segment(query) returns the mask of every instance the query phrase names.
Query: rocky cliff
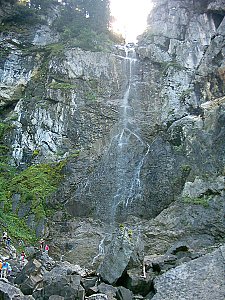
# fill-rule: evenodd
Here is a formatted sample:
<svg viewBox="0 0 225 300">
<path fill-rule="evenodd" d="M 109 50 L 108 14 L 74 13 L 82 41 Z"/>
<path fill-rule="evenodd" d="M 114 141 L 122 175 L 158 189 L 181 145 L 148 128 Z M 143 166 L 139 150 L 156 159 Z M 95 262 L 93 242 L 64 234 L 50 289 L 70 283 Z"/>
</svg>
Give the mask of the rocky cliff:
<svg viewBox="0 0 225 300">
<path fill-rule="evenodd" d="M 55 192 L 44 199 L 44 209 L 52 212 L 37 217 L 37 210 L 31 197 L 23 196 L 21 190 L 15 190 L 10 199 L 14 212 L 28 219 L 28 224 L 35 229 L 38 235 L 43 235 L 49 239 L 52 255 L 57 259 L 67 260 L 96 270 L 104 282 L 114 285 L 121 285 L 144 299 L 222 299 L 224 290 L 222 263 L 220 255 L 224 256 L 224 208 L 225 94 L 224 36 L 225 28 L 225 1 L 182 0 L 154 0 L 155 5 L 148 18 L 148 28 L 139 38 L 138 44 L 134 47 L 115 46 L 112 51 L 102 52 L 85 51 L 79 48 L 65 47 L 47 24 L 24 32 L 1 32 L 0 95 L 1 123 L 11 125 L 4 138 L 10 153 L 10 163 L 22 172 L 36 165 L 52 164 L 56 165 L 61 162 L 63 176 Z M 199 271 L 205 263 L 215 264 L 216 274 L 207 278 L 211 290 L 206 293 L 201 285 L 190 283 L 204 277 Z M 147 278 L 141 277 L 143 260 Z M 57 11 L 52 11 L 50 21 L 57 17 Z M 214 281 L 215 276 L 222 292 L 218 291 Z M 132 299 L 117 295 L 115 299 Z M 180 281 L 185 276 L 185 283 Z"/>
</svg>

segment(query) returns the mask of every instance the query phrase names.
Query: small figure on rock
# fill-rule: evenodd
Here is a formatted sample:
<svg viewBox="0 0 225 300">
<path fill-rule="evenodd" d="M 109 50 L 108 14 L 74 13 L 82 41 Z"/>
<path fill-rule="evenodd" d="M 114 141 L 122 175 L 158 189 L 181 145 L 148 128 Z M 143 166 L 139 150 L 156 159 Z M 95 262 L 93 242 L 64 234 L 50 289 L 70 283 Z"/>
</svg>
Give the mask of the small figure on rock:
<svg viewBox="0 0 225 300">
<path fill-rule="evenodd" d="M 9 249 L 10 248 L 11 240 L 10 236 L 9 235 L 6 239 L 6 245 Z"/>
<path fill-rule="evenodd" d="M 6 244 L 7 236 L 7 232 L 6 231 L 4 232 L 3 233 L 2 239 L 5 244 Z"/>
<path fill-rule="evenodd" d="M 45 252 L 48 256 L 49 247 L 46 243 L 45 248 Z"/>
<path fill-rule="evenodd" d="M 26 252 L 22 251 L 20 257 L 20 264 L 21 268 L 23 268 L 25 264 L 25 253 Z"/>
<path fill-rule="evenodd" d="M 0 260 L 0 275 L 1 277 L 2 267 L 2 260 Z"/>
<path fill-rule="evenodd" d="M 2 264 L 2 267 L 1 278 L 7 278 L 7 276 L 9 264 L 5 259 Z"/>
<path fill-rule="evenodd" d="M 44 251 L 44 239 L 42 239 L 39 241 L 40 245 L 40 250 L 43 251 Z"/>
</svg>

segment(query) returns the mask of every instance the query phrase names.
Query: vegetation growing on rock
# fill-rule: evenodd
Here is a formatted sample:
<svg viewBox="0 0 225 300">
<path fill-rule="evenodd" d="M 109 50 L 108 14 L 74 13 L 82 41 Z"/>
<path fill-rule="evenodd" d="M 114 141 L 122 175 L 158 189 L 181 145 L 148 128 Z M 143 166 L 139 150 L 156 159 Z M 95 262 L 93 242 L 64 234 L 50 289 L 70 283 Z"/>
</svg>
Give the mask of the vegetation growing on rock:
<svg viewBox="0 0 225 300">
<path fill-rule="evenodd" d="M 46 204 L 47 197 L 55 191 L 63 177 L 61 170 L 65 164 L 65 160 L 54 164 L 42 164 L 32 165 L 22 171 L 19 170 L 9 164 L 9 151 L 10 149 L 7 145 L 5 140 L 7 134 L 12 127 L 6 123 L 0 123 L 0 200 L 0 206 L 1 226 L 5 227 L 11 236 L 18 239 L 23 239 L 31 242 L 31 241 L 35 239 L 35 233 L 31 230 L 29 228 L 26 223 L 26 219 L 28 215 L 33 214 L 36 220 L 40 220 L 49 214 L 50 210 Z M 18 211 L 24 202 L 30 208 L 21 219 L 18 216 Z M 15 194 L 19 195 L 20 200 L 16 209 L 12 213 L 12 198 Z M 33 155 L 38 155 L 39 151 L 35 149 Z"/>
</svg>

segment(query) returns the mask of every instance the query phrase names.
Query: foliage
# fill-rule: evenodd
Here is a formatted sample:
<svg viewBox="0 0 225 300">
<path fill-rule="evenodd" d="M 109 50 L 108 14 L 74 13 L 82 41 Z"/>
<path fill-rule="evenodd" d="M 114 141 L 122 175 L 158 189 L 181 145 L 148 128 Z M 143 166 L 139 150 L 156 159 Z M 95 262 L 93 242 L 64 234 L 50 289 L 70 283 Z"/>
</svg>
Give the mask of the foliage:
<svg viewBox="0 0 225 300">
<path fill-rule="evenodd" d="M 89 100 L 90 101 L 95 101 L 96 100 L 96 96 L 94 92 L 90 91 L 88 93 L 87 91 L 84 95 L 85 99 Z"/>
<path fill-rule="evenodd" d="M 37 156 L 38 156 L 39 152 L 40 152 L 39 149 L 35 149 L 32 154 L 32 156 L 33 158 Z"/>
<path fill-rule="evenodd" d="M 29 167 L 20 173 L 13 177 L 10 186 L 10 190 L 11 194 L 16 193 L 21 194 L 21 202 L 31 202 L 31 210 L 35 215 L 37 219 L 39 219 L 45 216 L 46 199 L 49 195 L 55 191 L 60 181 L 63 177 L 61 170 L 65 163 L 66 162 L 61 162 L 57 164 L 44 164 L 34 165 Z"/>
<path fill-rule="evenodd" d="M 0 123 L 0 154 L 1 152 L 0 159 L 0 201 L 1 205 L 0 212 L 0 224 L 2 228 L 7 228 L 8 233 L 11 237 L 16 238 L 23 239 L 29 242 L 35 241 L 35 236 L 34 232 L 29 229 L 24 220 L 22 220 L 15 215 L 11 211 L 10 213 L 11 207 L 11 202 L 9 202 L 10 196 L 11 196 L 10 183 L 13 177 L 16 173 L 16 169 L 12 167 L 8 164 L 8 153 L 9 149 L 5 143 L 5 138 L 7 134 L 12 128 L 9 124 L 5 123 Z"/>
<path fill-rule="evenodd" d="M 191 88 L 189 88 L 183 91 L 182 92 L 180 96 L 180 101 L 184 101 L 183 102 L 188 98 L 190 98 L 190 96 L 193 91 L 193 89 Z"/>
<path fill-rule="evenodd" d="M 109 23 L 110 15 L 109 4 L 109 0 L 68 0 L 64 2 L 64 6 L 62 10 L 61 16 L 58 18 L 54 24 L 54 27 L 60 32 L 64 32 L 64 36 L 69 38 L 78 36 L 83 29 L 83 28 L 87 29 L 91 29 L 99 33 L 107 31 Z"/>
<path fill-rule="evenodd" d="M 0 0 L 0 6 L 5 5 L 6 2 L 12 4 L 14 4 L 18 1 L 16 0 Z"/>
<path fill-rule="evenodd" d="M 5 227 L 8 233 L 11 238 L 21 239 L 30 243 L 36 241 L 36 239 L 34 231 L 30 230 L 30 229 L 27 225 L 24 220 L 19 218 L 15 215 L 11 213 L 5 213 L 1 208 L 0 210 L 0 214 L 1 224 L 4 229 Z"/>
<path fill-rule="evenodd" d="M 33 8 L 25 5 L 21 3 L 17 3 L 13 8 L 12 11 L 9 16 L 5 17 L 4 19 L 4 23 L 7 24 L 7 23 L 21 25 L 34 25 L 38 23 L 43 23 L 43 19 L 40 18 L 40 16 L 37 11 Z"/>
<path fill-rule="evenodd" d="M 11 127 L 9 124 L 5 123 L 0 123 L 0 141 L 2 144 L 2 139 L 4 138 L 6 134 L 9 130 Z"/>
<path fill-rule="evenodd" d="M 209 201 L 211 198 L 207 196 L 197 197 L 193 198 L 186 196 L 187 197 L 183 197 L 183 200 L 185 203 L 197 205 L 201 205 L 205 207 L 208 207 L 209 205 Z"/>
<path fill-rule="evenodd" d="M 88 51 L 107 51 L 111 49 L 113 45 L 113 41 L 110 38 L 110 37 L 109 33 L 97 33 L 91 29 L 87 28 L 84 28 L 76 38 L 72 38 L 68 41 L 67 42 L 68 46 L 73 47 L 78 47 Z"/>
<path fill-rule="evenodd" d="M 176 69 L 176 71 L 180 71 L 185 69 L 186 68 L 182 67 L 182 65 L 176 61 L 171 61 L 167 62 L 161 62 L 160 64 L 162 68 L 162 75 L 167 75 L 167 72 L 171 69 Z"/>
<path fill-rule="evenodd" d="M 124 38 L 109 31 L 110 13 L 109 5 L 110 1 L 108 0 L 65 0 L 61 2 L 57 0 L 18 0 L 17 3 L 9 16 L 4 19 L 4 27 L 6 27 L 10 24 L 12 26 L 18 25 L 18 28 L 26 27 L 26 25 L 46 24 L 47 20 L 46 16 L 51 8 L 59 7 L 58 12 L 58 17 L 53 21 L 52 28 L 59 33 L 64 44 L 68 42 L 68 45 L 80 47 L 85 50 L 100 51 L 107 49 L 112 46 L 112 43 L 124 43 Z M 57 55 L 64 52 L 59 48 L 55 54 L 52 48 L 52 55 Z"/>
<path fill-rule="evenodd" d="M 37 220 L 43 218 L 49 211 L 46 206 L 46 198 L 55 191 L 59 183 L 63 177 L 61 171 L 65 163 L 65 161 L 53 164 L 40 164 L 31 166 L 19 173 L 16 168 L 9 165 L 8 160 L 9 159 L 8 155 L 9 149 L 5 143 L 5 138 L 7 134 L 12 127 L 8 124 L 4 123 L 0 123 L 0 202 L 0 226 L 6 228 L 9 233 L 12 237 L 22 239 L 30 242 L 35 239 L 35 234 L 27 226 L 24 218 L 20 219 L 16 215 L 12 213 L 12 200 L 11 202 L 12 195 L 16 193 L 20 195 L 20 201 L 29 204 L 30 202 L 30 213 L 34 214 Z M 37 148 L 33 153 L 33 155 L 38 155 L 39 151 Z"/>
<path fill-rule="evenodd" d="M 34 7 L 34 8 L 43 10 L 44 11 L 49 8 L 53 6 L 51 5 L 58 5 L 58 0 L 29 0 L 31 1 L 26 1 L 28 2 L 30 7 Z"/>
</svg>

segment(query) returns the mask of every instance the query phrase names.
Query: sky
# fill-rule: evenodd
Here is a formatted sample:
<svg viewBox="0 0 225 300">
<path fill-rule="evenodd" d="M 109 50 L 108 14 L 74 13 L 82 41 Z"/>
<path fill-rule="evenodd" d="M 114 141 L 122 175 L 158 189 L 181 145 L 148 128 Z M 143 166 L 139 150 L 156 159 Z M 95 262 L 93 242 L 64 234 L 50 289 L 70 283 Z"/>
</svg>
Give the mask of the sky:
<svg viewBox="0 0 225 300">
<path fill-rule="evenodd" d="M 125 38 L 127 42 L 136 42 L 136 37 L 144 31 L 146 27 L 147 23 L 147 17 L 152 7 L 151 0 L 111 0 L 111 6 L 110 4 L 111 11 L 111 15 L 115 17 L 116 21 L 112 25 L 113 30 L 122 34 Z"/>
</svg>

